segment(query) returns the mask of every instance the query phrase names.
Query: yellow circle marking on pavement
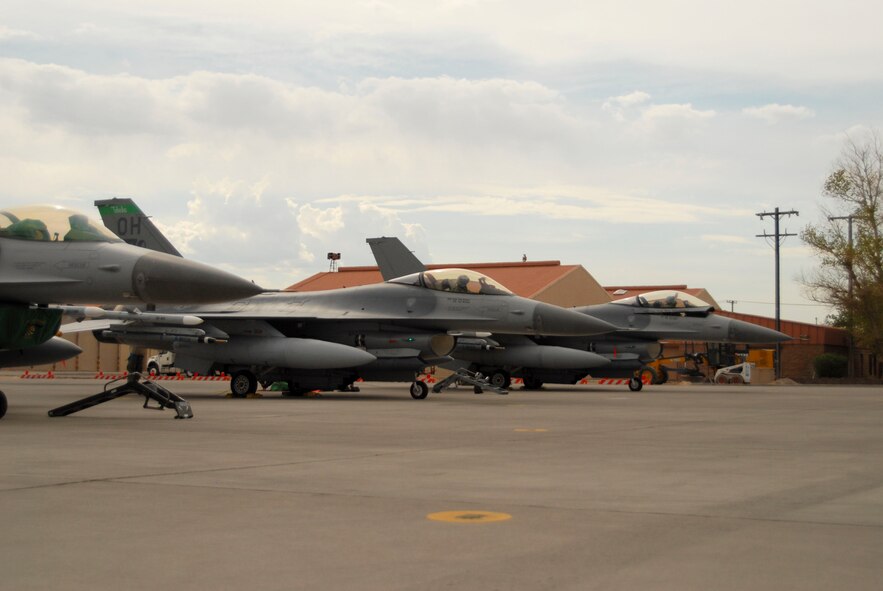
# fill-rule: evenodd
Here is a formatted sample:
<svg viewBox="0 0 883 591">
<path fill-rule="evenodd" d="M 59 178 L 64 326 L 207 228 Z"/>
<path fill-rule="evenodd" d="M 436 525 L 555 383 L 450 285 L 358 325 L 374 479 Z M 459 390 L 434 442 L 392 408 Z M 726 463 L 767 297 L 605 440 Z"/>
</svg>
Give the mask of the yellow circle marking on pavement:
<svg viewBox="0 0 883 591">
<path fill-rule="evenodd" d="M 536 433 L 543 432 L 547 432 L 548 430 L 549 429 L 541 428 L 530 429 L 528 428 L 517 428 L 513 430 L 516 432 L 532 432 Z"/>
<path fill-rule="evenodd" d="M 456 523 L 483 523 L 503 521 L 513 518 L 510 514 L 484 511 L 446 511 L 428 514 L 426 519 L 437 521 Z"/>
</svg>

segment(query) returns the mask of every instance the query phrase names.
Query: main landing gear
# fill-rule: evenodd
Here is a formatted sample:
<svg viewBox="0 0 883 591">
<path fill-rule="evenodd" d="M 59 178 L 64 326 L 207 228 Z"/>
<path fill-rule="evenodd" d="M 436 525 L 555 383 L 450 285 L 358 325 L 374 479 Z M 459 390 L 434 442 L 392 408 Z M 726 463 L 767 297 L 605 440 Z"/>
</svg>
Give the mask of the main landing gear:
<svg viewBox="0 0 883 591">
<path fill-rule="evenodd" d="M 247 370 L 240 370 L 231 375 L 230 387 L 233 398 L 244 398 L 251 394 L 256 393 L 258 384 L 256 376 L 251 372 Z"/>
</svg>

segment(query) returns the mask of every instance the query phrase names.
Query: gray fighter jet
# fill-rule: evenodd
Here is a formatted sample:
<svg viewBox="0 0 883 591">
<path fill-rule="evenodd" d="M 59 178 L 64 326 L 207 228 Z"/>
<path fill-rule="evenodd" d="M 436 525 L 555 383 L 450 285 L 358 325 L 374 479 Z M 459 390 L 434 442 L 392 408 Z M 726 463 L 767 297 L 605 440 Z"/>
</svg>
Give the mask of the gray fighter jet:
<svg viewBox="0 0 883 591">
<path fill-rule="evenodd" d="M 759 325 L 715 314 L 714 307 L 694 296 L 678 291 L 664 290 L 645 293 L 607 303 L 577 307 L 572 309 L 618 326 L 619 330 L 587 339 L 536 339 L 545 344 L 593 351 L 610 360 L 610 364 L 600 368 L 558 369 L 534 367 L 513 368 L 511 375 L 523 378 L 526 389 L 537 389 L 545 383 L 575 383 L 589 375 L 595 378 L 629 378 L 629 389 L 639 391 L 643 385 L 640 374 L 648 362 L 661 358 L 662 350 L 661 340 L 693 341 L 715 343 L 772 344 L 791 340 L 788 335 Z M 500 367 L 495 371 L 506 372 L 508 368 Z M 505 374 L 497 380 L 508 379 Z"/>
<path fill-rule="evenodd" d="M 165 311 L 196 316 L 206 321 L 197 328 L 174 327 L 155 322 L 107 323 L 84 323 L 82 328 L 92 329 L 100 340 L 175 351 L 175 366 L 202 374 L 218 370 L 232 374 L 231 389 L 236 397 L 255 392 L 258 383 L 288 382 L 290 392 L 349 389 L 356 380 L 409 381 L 413 398 L 425 398 L 429 389 L 414 377 L 427 366 L 447 361 L 458 340 L 483 337 L 490 334 L 569 335 L 597 334 L 613 329 L 604 322 L 558 307 L 515 296 L 499 283 L 470 270 L 446 269 L 394 278 L 383 284 L 319 292 L 266 294 L 224 305 L 176 307 Z M 123 239 L 168 252 L 169 245 L 130 199 L 115 201 L 120 211 L 138 212 L 132 220 L 120 223 L 120 214 L 107 209 L 107 202 L 98 203 L 105 225 Z M 607 362 L 595 353 L 571 352 L 586 366 Z"/>
<path fill-rule="evenodd" d="M 62 207 L 42 206 L 28 206 L 0 210 L 0 350 L 0 367 L 26 366 L 61 361 L 82 352 L 76 345 L 56 337 L 65 307 L 48 307 L 52 304 L 90 303 L 95 304 L 146 304 L 212 302 L 236 299 L 259 293 L 263 290 L 252 283 L 228 273 L 191 261 L 150 251 L 127 244 L 83 214 Z M 5 414 L 7 404 L 5 395 L 0 391 L 0 418 Z M 93 307 L 89 313 L 95 317 L 103 313 Z"/>
<path fill-rule="evenodd" d="M 176 351 L 175 366 L 202 374 L 220 370 L 232 374 L 231 389 L 236 397 L 256 391 L 258 382 L 288 381 L 290 392 L 349 389 L 356 380 L 412 381 L 424 367 L 447 361 L 459 338 L 480 338 L 492 334 L 539 335 L 595 335 L 613 329 L 605 322 L 570 310 L 516 296 L 494 280 L 468 269 L 446 269 L 409 275 L 380 284 L 307 293 L 269 293 L 227 304 L 203 306 L 179 306 L 156 311 L 195 316 L 205 321 L 198 327 L 171 326 L 161 322 L 83 323 L 103 341 Z M 426 398 L 427 386 L 421 381 L 413 381 L 410 392 L 414 398 Z M 589 365 L 599 356 L 588 351 L 576 352 Z"/>
<path fill-rule="evenodd" d="M 660 357 L 662 350 L 661 340 L 684 340 L 725 343 L 773 344 L 791 339 L 788 335 L 750 323 L 714 314 L 713 306 L 683 292 L 664 291 L 648 293 L 608 303 L 572 308 L 577 312 L 607 322 L 618 330 L 590 337 L 516 337 L 505 335 L 488 338 L 461 339 L 451 355 L 458 360 L 470 363 L 472 368 L 489 376 L 492 385 L 507 388 L 511 377 L 523 377 L 525 388 L 539 389 L 544 382 L 574 384 L 589 375 L 596 378 L 629 378 L 629 388 L 636 392 L 644 386 L 638 375 L 647 363 Z M 382 275 L 391 272 L 418 271 L 426 267 L 396 238 L 368 238 Z M 603 362 L 587 365 L 571 353 L 588 351 L 598 354 Z"/>
</svg>

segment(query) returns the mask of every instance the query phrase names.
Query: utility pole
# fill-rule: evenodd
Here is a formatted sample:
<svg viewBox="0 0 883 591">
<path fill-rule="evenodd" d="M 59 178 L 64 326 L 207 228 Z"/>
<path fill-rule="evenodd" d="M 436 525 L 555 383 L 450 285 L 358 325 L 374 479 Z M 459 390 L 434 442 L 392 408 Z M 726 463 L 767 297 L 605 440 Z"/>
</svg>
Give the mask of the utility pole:
<svg viewBox="0 0 883 591">
<path fill-rule="evenodd" d="M 855 352 L 853 333 L 852 306 L 854 281 L 853 280 L 853 259 L 854 255 L 853 244 L 853 221 L 858 216 L 852 215 L 846 216 L 833 216 L 826 218 L 830 221 L 841 220 L 847 220 L 848 224 L 848 240 L 849 250 L 846 265 L 848 276 L 848 295 L 849 305 L 847 315 L 849 339 L 848 346 L 848 378 L 855 378 L 854 356 Z"/>
<path fill-rule="evenodd" d="M 734 312 L 734 304 L 739 302 L 735 301 L 737 300 L 728 300 L 730 299 L 726 300 L 726 303 L 729 303 L 731 307 L 731 313 Z"/>
<path fill-rule="evenodd" d="M 774 234 L 770 234 L 766 233 L 755 236 L 767 239 L 772 238 L 775 252 L 775 329 L 781 332 L 780 305 L 780 246 L 785 237 L 794 236 L 797 234 L 785 232 L 784 234 L 780 232 L 780 221 L 781 217 L 794 215 L 799 216 L 799 211 L 792 210 L 781 212 L 777 206 L 773 212 L 763 212 L 755 214 L 760 218 L 774 217 Z M 776 345 L 775 368 L 775 376 L 777 380 L 781 377 L 781 346 L 778 342 Z"/>
</svg>

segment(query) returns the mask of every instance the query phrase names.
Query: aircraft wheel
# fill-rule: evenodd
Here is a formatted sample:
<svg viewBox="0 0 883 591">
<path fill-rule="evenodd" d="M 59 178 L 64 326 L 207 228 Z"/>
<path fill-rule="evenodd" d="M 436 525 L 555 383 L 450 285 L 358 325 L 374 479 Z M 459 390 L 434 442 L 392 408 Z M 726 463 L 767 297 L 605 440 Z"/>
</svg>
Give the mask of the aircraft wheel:
<svg viewBox="0 0 883 591">
<path fill-rule="evenodd" d="M 413 399 L 425 399 L 428 395 L 429 390 L 427 385 L 423 382 L 418 380 L 414 381 L 410 387 L 410 393 Z"/>
<path fill-rule="evenodd" d="M 8 406 L 6 395 L 0 390 L 0 418 L 2 418 L 6 413 Z"/>
<path fill-rule="evenodd" d="M 498 388 L 507 389 L 509 388 L 511 381 L 509 373 L 503 370 L 499 370 L 492 372 L 489 378 L 489 382 L 494 386 Z"/>
<path fill-rule="evenodd" d="M 524 377 L 523 381 L 525 389 L 530 390 L 539 390 L 543 385 L 542 381 L 533 377 Z"/>
<path fill-rule="evenodd" d="M 641 391 L 643 386 L 643 381 L 638 377 L 634 376 L 628 380 L 628 384 L 629 390 L 634 392 Z"/>
<path fill-rule="evenodd" d="M 249 371 L 245 370 L 241 370 L 234 373 L 231 378 L 230 385 L 231 391 L 234 398 L 245 398 L 248 394 L 255 393 L 257 388 L 257 382 L 256 377 Z"/>
</svg>

